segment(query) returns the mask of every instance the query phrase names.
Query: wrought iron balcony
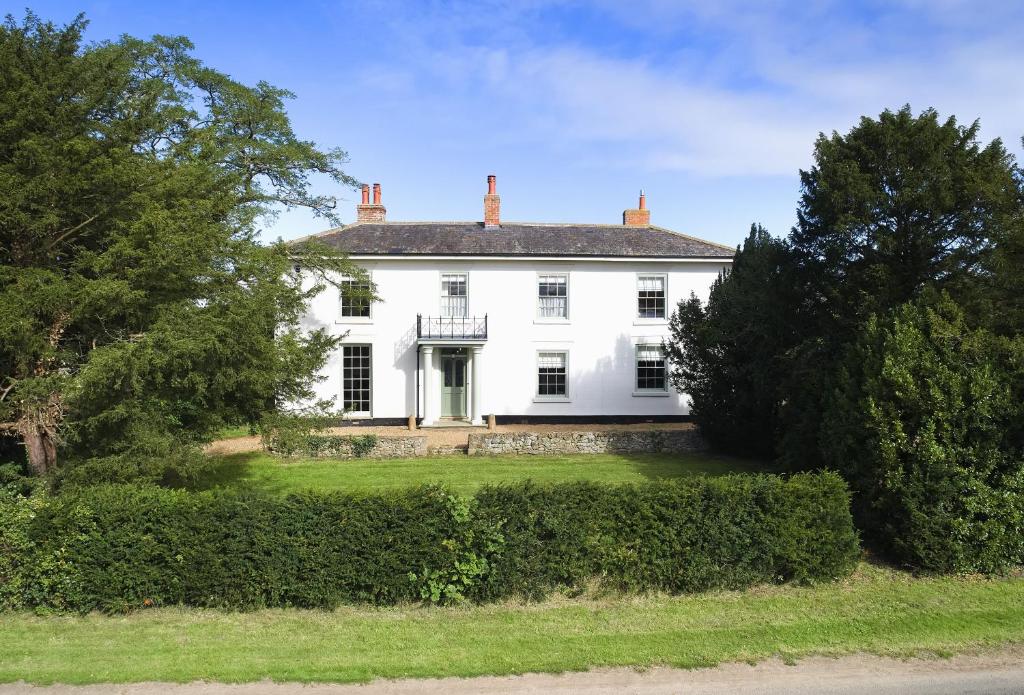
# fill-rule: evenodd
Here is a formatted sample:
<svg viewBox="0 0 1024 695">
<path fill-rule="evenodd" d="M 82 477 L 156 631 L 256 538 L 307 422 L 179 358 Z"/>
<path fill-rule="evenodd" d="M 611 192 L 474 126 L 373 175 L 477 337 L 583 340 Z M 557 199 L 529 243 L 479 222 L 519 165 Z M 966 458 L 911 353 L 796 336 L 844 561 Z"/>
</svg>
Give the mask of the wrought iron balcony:
<svg viewBox="0 0 1024 695">
<path fill-rule="evenodd" d="M 417 339 L 452 340 L 459 339 L 486 340 L 488 333 L 488 319 L 486 314 L 482 317 L 433 317 L 417 314 Z"/>
</svg>

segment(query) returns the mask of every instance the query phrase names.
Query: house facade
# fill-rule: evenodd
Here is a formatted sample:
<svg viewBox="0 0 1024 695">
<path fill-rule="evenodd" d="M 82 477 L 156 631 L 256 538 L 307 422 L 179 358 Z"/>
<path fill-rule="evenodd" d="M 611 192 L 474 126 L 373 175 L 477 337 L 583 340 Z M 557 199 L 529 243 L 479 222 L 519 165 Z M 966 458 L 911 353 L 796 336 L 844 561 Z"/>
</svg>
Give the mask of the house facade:
<svg viewBox="0 0 1024 695">
<path fill-rule="evenodd" d="M 624 211 L 622 224 L 546 224 L 502 222 L 495 178 L 489 177 L 482 222 L 387 222 L 379 185 L 374 183 L 373 202 L 365 185 L 356 223 L 314 235 L 319 241 L 344 251 L 369 273 L 381 300 L 368 306 L 342 288 L 328 288 L 313 301 L 305 325 L 345 336 L 341 346 L 326 366 L 317 397 L 334 401 L 348 420 L 384 424 L 404 422 L 412 415 L 424 426 L 457 422 L 480 424 L 492 413 L 499 422 L 670 421 L 688 416 L 686 397 L 672 390 L 661 345 L 668 334 L 668 319 L 677 303 L 694 293 L 706 301 L 712 281 L 730 265 L 734 249 L 652 226 L 642 192 L 638 208 Z"/>
</svg>

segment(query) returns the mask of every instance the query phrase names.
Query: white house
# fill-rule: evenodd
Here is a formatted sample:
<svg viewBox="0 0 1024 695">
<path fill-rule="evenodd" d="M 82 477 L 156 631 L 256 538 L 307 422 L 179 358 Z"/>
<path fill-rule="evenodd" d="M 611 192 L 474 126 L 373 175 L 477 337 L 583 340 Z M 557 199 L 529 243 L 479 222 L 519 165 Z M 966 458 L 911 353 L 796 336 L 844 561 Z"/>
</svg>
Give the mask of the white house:
<svg viewBox="0 0 1024 695">
<path fill-rule="evenodd" d="M 494 176 L 489 176 L 483 222 L 387 222 L 379 184 L 374 184 L 373 203 L 364 185 L 356 223 L 316 235 L 319 241 L 343 250 L 370 274 L 382 301 L 368 306 L 333 288 L 320 294 L 312 304 L 306 325 L 345 335 L 343 344 L 327 365 L 318 396 L 335 401 L 349 419 L 394 425 L 414 414 L 423 425 L 463 421 L 478 425 L 491 413 L 501 422 L 615 422 L 680 420 L 688 414 L 686 400 L 668 384 L 661 342 L 668 334 L 668 318 L 676 304 L 693 292 L 706 301 L 713 279 L 732 262 L 733 249 L 651 225 L 642 191 L 638 208 L 624 211 L 622 225 L 518 223 L 502 222 Z"/>
</svg>

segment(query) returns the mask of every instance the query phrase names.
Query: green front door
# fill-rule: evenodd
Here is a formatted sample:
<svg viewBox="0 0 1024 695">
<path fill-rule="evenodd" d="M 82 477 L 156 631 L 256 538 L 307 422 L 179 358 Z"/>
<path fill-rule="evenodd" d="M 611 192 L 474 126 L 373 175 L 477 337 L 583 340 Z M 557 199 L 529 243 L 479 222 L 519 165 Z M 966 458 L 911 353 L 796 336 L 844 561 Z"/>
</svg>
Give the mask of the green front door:
<svg viewBox="0 0 1024 695">
<path fill-rule="evenodd" d="M 443 385 L 441 391 L 441 417 L 464 418 L 466 414 L 466 356 L 459 354 L 442 354 Z"/>
</svg>

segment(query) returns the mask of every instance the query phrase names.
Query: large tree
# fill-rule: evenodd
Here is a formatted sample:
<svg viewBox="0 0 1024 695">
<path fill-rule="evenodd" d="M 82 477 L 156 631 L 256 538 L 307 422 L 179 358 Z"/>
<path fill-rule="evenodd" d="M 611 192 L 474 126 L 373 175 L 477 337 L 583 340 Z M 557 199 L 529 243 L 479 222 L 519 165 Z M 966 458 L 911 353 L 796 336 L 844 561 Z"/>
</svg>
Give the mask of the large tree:
<svg viewBox="0 0 1024 695">
<path fill-rule="evenodd" d="M 33 473 L 52 471 L 62 448 L 77 458 L 166 455 L 179 445 L 200 441 L 224 421 L 253 420 L 276 399 L 304 398 L 334 340 L 322 331 L 303 332 L 298 325 L 308 299 L 336 272 L 358 273 L 343 258 L 307 244 L 301 263 L 317 281 L 302 286 L 292 272 L 296 252 L 281 243 L 259 244 L 259 224 L 278 209 L 299 206 L 331 219 L 334 199 L 311 194 L 310 176 L 322 174 L 342 186 L 355 183 L 342 170 L 344 152 L 324 149 L 295 137 L 283 106 L 290 93 L 263 83 L 246 87 L 194 59 L 188 39 L 157 36 L 148 41 L 127 37 L 111 42 L 83 43 L 84 18 L 59 28 L 30 14 L 19 22 L 8 16 L 0 31 L 0 431 L 22 441 Z"/>
<path fill-rule="evenodd" d="M 855 339 L 870 316 L 883 314 L 930 291 L 943 291 L 965 308 L 975 325 L 993 323 L 994 285 L 1006 285 L 997 275 L 1011 270 L 1012 263 L 999 262 L 1008 239 L 1020 238 L 1022 187 L 1015 161 L 998 139 L 981 144 L 978 121 L 964 127 L 952 117 L 942 120 L 931 108 L 915 116 L 908 105 L 896 112 L 885 111 L 876 119 L 865 117 L 846 134 L 820 135 L 815 145 L 813 167 L 801 173 L 802 193 L 798 209 L 798 223 L 790 233 L 796 283 L 800 299 L 798 324 L 803 335 L 802 345 L 793 351 L 783 416 L 785 433 L 782 448 L 789 463 L 797 467 L 816 466 L 823 397 L 830 389 L 844 347 Z M 1004 304 L 1012 303 L 1012 292 L 1007 292 Z"/>
<path fill-rule="evenodd" d="M 815 145 L 813 167 L 800 173 L 802 189 L 797 224 L 789 235 L 803 283 L 802 289 L 811 305 L 818 331 L 845 342 L 857 331 L 867 317 L 916 298 L 927 288 L 939 288 L 961 303 L 976 303 L 993 249 L 1020 217 L 1021 187 L 1014 160 L 998 138 L 984 145 L 979 140 L 979 122 L 961 126 L 953 116 L 943 120 L 930 108 L 916 117 L 907 105 L 897 112 L 885 111 L 876 119 L 865 117 L 847 134 L 820 135 Z"/>
<path fill-rule="evenodd" d="M 771 236 L 761 225 L 752 225 L 749 235 L 737 252 L 730 270 L 720 275 L 713 284 L 706 307 L 695 295 L 680 303 L 670 320 L 671 337 L 666 346 L 671 368 L 671 381 L 676 388 L 690 397 L 692 414 L 709 441 L 718 448 L 735 453 L 770 458 L 774 456 L 784 370 L 788 367 L 785 354 L 800 338 L 792 320 L 793 307 L 792 284 L 789 271 L 790 251 L 785 241 Z"/>
</svg>

